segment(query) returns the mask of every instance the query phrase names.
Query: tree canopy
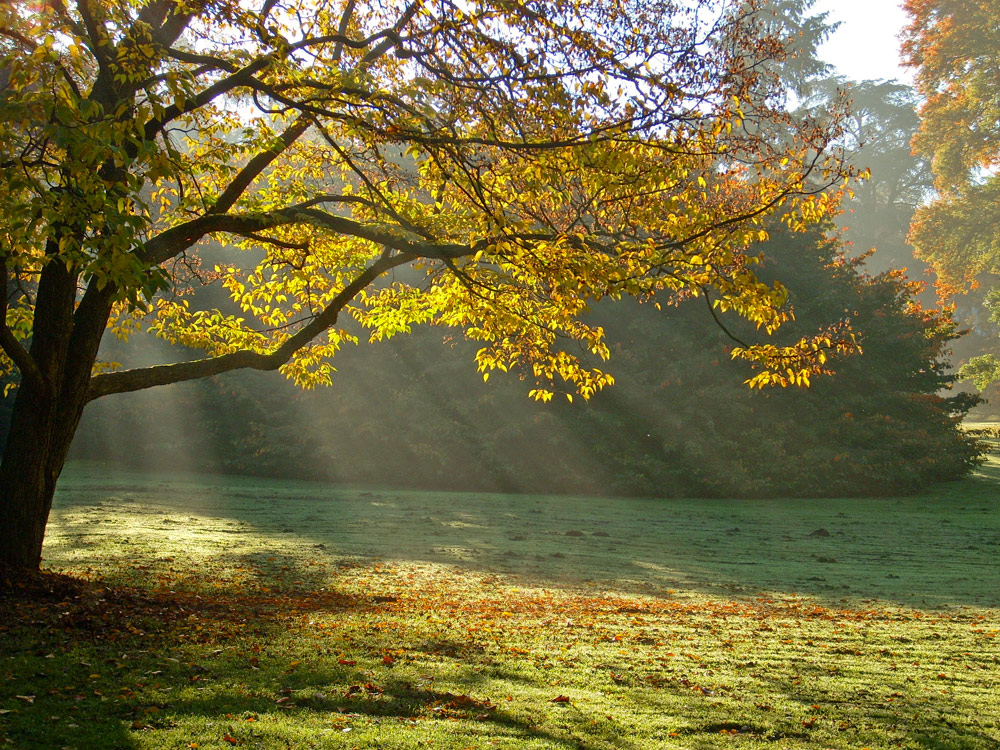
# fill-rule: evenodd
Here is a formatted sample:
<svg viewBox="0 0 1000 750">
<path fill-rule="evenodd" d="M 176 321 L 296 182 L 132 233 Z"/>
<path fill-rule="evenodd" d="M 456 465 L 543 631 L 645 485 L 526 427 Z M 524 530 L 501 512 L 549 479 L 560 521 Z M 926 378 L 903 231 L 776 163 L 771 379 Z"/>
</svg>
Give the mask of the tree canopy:
<svg viewBox="0 0 1000 750">
<path fill-rule="evenodd" d="M 917 212 L 911 230 L 911 240 L 922 258 L 933 264 L 946 292 L 959 290 L 976 281 L 980 275 L 1000 273 L 1000 182 L 994 172 L 1000 161 L 1000 12 L 990 0 L 908 0 L 905 6 L 912 20 L 907 28 L 903 51 L 910 65 L 917 68 L 917 88 L 924 100 L 920 111 L 921 123 L 913 144 L 916 151 L 930 157 L 938 198 Z"/>
<path fill-rule="evenodd" d="M 930 158 L 937 197 L 915 213 L 909 236 L 920 257 L 931 264 L 939 277 L 939 293 L 948 296 L 986 284 L 985 313 L 977 316 L 976 327 L 982 332 L 998 322 L 1000 294 L 991 290 L 1000 271 L 1000 178 L 995 174 L 1000 158 L 1000 10 L 988 1 L 958 2 L 951 0 L 909 0 L 905 6 L 912 19 L 907 29 L 903 53 L 917 70 L 917 89 L 925 100 L 920 110 L 921 123 L 913 142 L 914 150 Z M 972 357 L 959 372 L 982 389 L 1000 379 L 1000 361 L 992 352 Z"/>
<path fill-rule="evenodd" d="M 840 240 L 826 238 L 827 225 L 802 234 L 771 228 L 760 276 L 784 282 L 796 317 L 775 334 L 788 343 L 848 310 L 864 353 L 836 360 L 834 377 L 816 379 L 811 388 L 747 389 L 748 364 L 727 357 L 734 343 L 712 320 L 700 299 L 661 309 L 628 301 L 596 304 L 587 321 L 607 331 L 615 383 L 583 405 L 558 399 L 542 405 L 528 401 L 516 380 L 492 378 L 485 385 L 468 366 L 478 344 L 456 340 L 441 348 L 439 332 L 427 328 L 352 353 L 338 364 L 335 387 L 309 393 L 252 372 L 128 394 L 94 404 L 83 419 L 74 447 L 74 457 L 153 470 L 175 469 L 314 479 L 374 487 L 394 485 L 411 489 L 666 496 L 780 497 L 900 494 L 964 475 L 974 464 L 981 445 L 957 423 L 977 399 L 969 394 L 945 395 L 955 379 L 944 356 L 957 330 L 949 312 L 923 308 L 913 296 L 920 283 L 906 281 L 900 271 L 865 274 L 866 258 L 846 258 Z M 744 339 L 754 336 L 751 323 L 734 321 L 728 331 Z M 136 338 L 121 348 L 161 344 Z"/>
<path fill-rule="evenodd" d="M 612 381 L 599 365 L 609 352 L 602 330 L 580 317 L 595 300 L 626 295 L 663 302 L 702 295 L 716 312 L 732 311 L 770 333 L 788 319 L 783 286 L 758 280 L 748 246 L 766 235 L 765 222 L 778 217 L 796 229 L 824 217 L 836 200 L 830 191 L 848 172 L 829 146 L 837 137 L 837 119 L 790 118 L 773 61 L 788 56 L 789 42 L 752 0 L 618 0 L 594 2 L 263 0 L 259 6 L 233 0 L 21 2 L 0 6 L 0 270 L 6 291 L 0 309 L 2 365 L 20 378 L 0 475 L 0 550 L 13 564 L 35 564 L 55 482 L 85 405 L 96 398 L 245 368 L 275 370 L 306 387 L 329 382 L 336 351 L 360 337 L 383 339 L 424 323 L 459 328 L 481 345 L 475 356 L 480 372 L 518 368 L 536 381 L 530 395 L 546 401 L 557 391 L 589 397 Z M 764 342 L 733 351 L 760 366 L 753 384 L 807 384 L 832 352 L 854 346 L 843 320 L 783 346 Z M 96 361 L 105 330 L 124 337 L 141 327 L 202 356 L 131 369 Z M 195 309 L 186 294 L 204 284 L 222 285 L 231 299 L 216 309 Z M 211 240 L 247 251 L 245 263 L 205 264 L 201 251 Z"/>
<path fill-rule="evenodd" d="M 831 182 L 822 157 L 830 134 L 804 126 L 794 149 L 743 122 L 778 118 L 753 60 L 782 54 L 759 37 L 747 8 L 687 3 L 509 4 L 264 3 L 260 9 L 227 2 L 197 3 L 6 5 L 3 114 L 6 272 L 22 284 L 7 311 L 4 350 L 26 379 L 46 376 L 16 339 L 30 337 L 35 298 L 25 287 L 55 258 L 86 291 L 82 308 L 111 305 L 113 325 L 122 332 L 141 314 L 151 314 L 153 329 L 168 340 L 204 350 L 211 359 L 158 370 L 95 375 L 89 397 L 246 367 L 283 370 L 305 386 L 328 380 L 327 358 L 350 336 L 335 326 L 341 308 L 381 338 L 423 321 L 460 326 L 487 343 L 478 356 L 482 370 L 527 365 L 544 381 L 567 381 L 585 396 L 607 383 L 603 373 L 553 345 L 564 336 L 603 356 L 602 335 L 576 318 L 590 297 L 714 291 L 719 307 L 732 308 L 770 329 L 781 322 L 782 291 L 757 284 L 741 252 L 773 210 L 795 210 L 793 221 L 814 217 L 822 202 L 813 185 Z M 257 268 L 198 268 L 195 247 L 212 235 L 257 252 Z M 179 296 L 185 286 L 207 280 L 223 282 L 241 309 L 236 313 L 191 311 Z M 372 281 L 396 266 L 422 265 L 424 279 L 364 291 Z"/>
<path fill-rule="evenodd" d="M 602 301 L 586 313 L 586 323 L 606 331 L 616 387 L 596 395 L 585 407 L 560 400 L 543 406 L 526 402 L 517 381 L 483 383 L 467 366 L 480 344 L 450 339 L 448 348 L 434 346 L 442 334 L 430 328 L 339 358 L 334 392 L 303 393 L 255 372 L 183 385 L 158 392 L 133 393 L 96 405 L 83 420 L 73 455 L 151 468 L 185 468 L 436 489 L 670 495 L 799 495 L 900 493 L 963 474 L 974 464 L 979 446 L 957 423 L 976 399 L 965 394 L 943 397 L 953 380 L 944 357 L 957 330 L 949 312 L 923 309 L 914 297 L 920 287 L 896 270 L 870 276 L 865 270 L 914 263 L 904 237 L 914 210 L 932 190 L 929 161 L 909 151 L 918 123 L 915 94 L 909 86 L 887 81 L 852 82 L 833 76 L 816 52 L 831 27 L 802 0 L 773 0 L 761 9 L 762 24 L 786 44 L 788 58 L 769 61 L 769 69 L 787 89 L 789 105 L 819 121 L 845 92 L 852 104 L 841 139 L 854 163 L 872 173 L 843 201 L 845 229 L 838 233 L 827 223 L 797 234 L 767 223 L 768 240 L 753 247 L 767 259 L 756 269 L 761 280 L 786 284 L 795 318 L 776 333 L 777 343 L 789 344 L 847 313 L 864 349 L 863 356 L 838 359 L 835 378 L 820 378 L 810 389 L 747 390 L 747 363 L 728 361 L 735 337 L 753 340 L 753 322 L 728 319 L 726 331 L 714 324 L 701 299 L 660 307 Z M 140 338 L 106 351 L 109 358 L 142 360 L 136 349 L 159 345 Z M 218 291 L 203 290 L 187 298 L 200 310 L 220 305 Z M 218 248 L 214 262 L 229 262 L 237 254 Z M 845 258 L 845 240 L 854 243 L 854 259 Z"/>
</svg>

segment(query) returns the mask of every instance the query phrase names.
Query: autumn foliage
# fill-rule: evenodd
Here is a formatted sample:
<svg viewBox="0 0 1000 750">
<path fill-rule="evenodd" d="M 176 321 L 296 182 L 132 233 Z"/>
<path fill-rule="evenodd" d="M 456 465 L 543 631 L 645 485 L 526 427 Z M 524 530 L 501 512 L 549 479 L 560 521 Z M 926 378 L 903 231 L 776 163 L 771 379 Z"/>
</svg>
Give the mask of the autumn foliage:
<svg viewBox="0 0 1000 750">
<path fill-rule="evenodd" d="M 914 150 L 931 158 L 938 198 L 915 214 L 910 238 L 920 256 L 932 264 L 941 278 L 943 292 L 959 291 L 985 274 L 996 275 L 1000 269 L 1000 184 L 993 173 L 1000 162 L 1000 88 L 996 85 L 1000 71 L 1000 10 L 990 0 L 909 0 L 904 4 L 912 19 L 907 31 L 903 51 L 910 65 L 915 66 L 918 92 L 924 97 L 920 128 L 913 142 Z"/>
</svg>

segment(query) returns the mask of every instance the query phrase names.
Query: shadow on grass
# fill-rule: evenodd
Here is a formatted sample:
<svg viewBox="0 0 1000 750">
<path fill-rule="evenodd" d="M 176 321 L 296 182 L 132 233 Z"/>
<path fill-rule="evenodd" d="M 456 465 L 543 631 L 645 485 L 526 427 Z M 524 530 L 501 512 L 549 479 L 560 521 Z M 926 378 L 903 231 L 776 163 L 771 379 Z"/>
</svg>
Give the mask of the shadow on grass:
<svg viewBox="0 0 1000 750">
<path fill-rule="evenodd" d="M 679 674 L 665 675 L 652 688 L 642 674 L 624 671 L 625 684 L 609 685 L 604 671 L 595 683 L 588 678 L 574 687 L 591 695 L 579 704 L 559 700 L 553 673 L 526 666 L 531 657 L 509 659 L 496 650 L 479 650 L 469 638 L 474 621 L 460 623 L 452 643 L 449 628 L 404 630 L 429 610 L 409 607 L 407 600 L 318 590 L 300 557 L 267 547 L 237 556 L 247 578 L 206 594 L 207 581 L 196 569 L 166 582 L 174 588 L 107 588 L 104 582 L 86 583 L 48 576 L 55 584 L 47 591 L 28 588 L 0 598 L 0 737 L 13 740 L 14 747 L 134 750 L 136 747 L 221 747 L 226 735 L 248 747 L 286 747 L 297 736 L 317 738 L 349 728 L 353 747 L 413 747 L 416 741 L 455 735 L 475 741 L 481 734 L 523 747 L 646 750 L 651 731 L 634 737 L 622 721 L 605 721 L 605 712 L 689 720 L 676 732 L 688 748 L 718 749 L 722 734 L 741 734 L 762 742 L 807 743 L 826 748 L 836 735 L 821 707 L 812 726 L 800 720 L 815 704 L 833 707 L 846 700 L 860 709 L 849 715 L 865 723 L 888 727 L 904 746 L 931 750 L 995 747 L 970 721 L 951 723 L 952 717 L 971 715 L 976 706 L 935 690 L 920 695 L 919 705 L 885 701 L 893 686 L 865 684 L 861 693 L 822 694 L 823 665 L 791 660 L 803 680 L 755 675 L 755 692 L 796 705 L 796 712 L 766 711 L 748 718 L 752 703 L 731 688 L 708 694 Z M 651 606 L 623 609 L 615 599 L 604 606 L 624 619 L 643 616 Z M 596 658 L 627 659 L 617 644 Z M 431 612 L 447 624 L 462 608 Z M 303 624 L 330 622 L 320 638 Z M 597 696 L 610 689 L 619 690 L 614 701 L 603 704 Z M 548 659 L 558 642 L 533 646 Z M 508 703 L 497 687 L 506 684 L 518 698 Z M 406 654 L 382 661 L 388 644 Z M 631 650 L 650 638 L 628 639 Z M 852 728 L 852 740 L 864 737 L 864 729 Z M 630 663 L 652 669 L 644 656 Z"/>
<path fill-rule="evenodd" d="M 970 748 L 990 749 L 997 746 L 996 738 L 970 726 L 968 721 L 955 721 L 956 715 L 970 715 L 975 709 L 971 704 L 956 705 L 955 697 L 944 691 L 924 692 L 917 701 L 895 691 L 891 685 L 870 684 L 861 688 L 851 699 L 862 710 L 866 722 L 893 728 L 895 746 L 928 750 L 956 750 Z M 852 722 L 840 723 L 838 719 L 827 715 L 829 701 L 818 689 L 803 687 L 804 681 L 769 679 L 772 694 L 781 695 L 798 704 L 810 715 L 797 726 L 788 727 L 785 734 L 778 732 L 773 739 L 809 737 L 812 729 L 817 727 L 843 730 L 856 729 Z M 822 681 L 823 670 L 816 665 L 813 676 Z M 705 725 L 694 728 L 693 732 L 704 732 L 714 727 Z M 717 745 L 705 744 L 695 746 L 716 749 Z M 807 675 L 810 670 L 802 668 L 803 675 Z"/>
<path fill-rule="evenodd" d="M 977 728 L 968 720 L 977 710 L 971 703 L 959 702 L 945 691 L 906 696 L 894 690 L 891 684 L 863 684 L 856 693 L 833 696 L 820 686 L 829 675 L 817 664 L 812 670 L 800 664 L 795 679 L 770 678 L 755 674 L 753 697 L 776 704 L 748 701 L 736 691 L 724 689 L 704 689 L 686 679 L 671 675 L 650 692 L 641 679 L 631 681 L 629 700 L 650 713 L 663 712 L 665 702 L 690 710 L 683 726 L 670 733 L 687 750 L 718 750 L 736 736 L 773 746 L 812 747 L 828 749 L 835 747 L 903 747 L 915 750 L 992 750 L 998 746 L 996 737 Z"/>
<path fill-rule="evenodd" d="M 338 672 L 314 673 L 313 683 L 295 688 L 286 703 L 276 707 L 273 701 L 254 700 L 235 692 L 221 693 L 206 699 L 189 699 L 171 706 L 170 715 L 178 719 L 185 717 L 196 720 L 233 716 L 234 735 L 241 740 L 250 740 L 257 728 L 269 724 L 295 723 L 310 727 L 332 726 L 353 730 L 352 742 L 373 747 L 396 747 L 398 742 L 387 741 L 386 734 L 404 735 L 445 729 L 463 732 L 472 738 L 479 734 L 488 735 L 495 740 L 521 742 L 542 741 L 545 747 L 579 750 L 613 747 L 639 750 L 627 737 L 607 738 L 592 742 L 585 739 L 590 719 L 580 716 L 573 720 L 573 707 L 563 709 L 572 726 L 561 732 L 550 731 L 488 700 L 475 698 L 466 693 L 457 694 L 421 688 L 406 682 L 385 682 L 377 686 L 363 682 L 364 676 L 332 696 L 325 692 L 339 677 Z M 455 730 L 451 722 L 467 722 L 463 729 Z M 366 744 L 366 737 L 381 739 L 379 743 Z M 412 736 L 407 745 L 415 745 L 417 737 Z M 475 681 L 470 681 L 469 691 L 475 691 Z"/>
<path fill-rule="evenodd" d="M 336 642 L 307 664 L 289 663 L 282 650 L 290 613 L 321 612 L 326 616 L 370 614 L 377 604 L 363 597 L 297 591 L 197 594 L 186 591 L 146 591 L 48 575 L 44 587 L 16 584 L 0 594 L 0 741 L 21 749 L 130 750 L 146 747 L 193 747 L 213 741 L 239 745 L 271 737 L 281 748 L 297 731 L 314 737 L 338 728 L 353 728 L 352 745 L 370 735 L 378 740 L 387 731 L 431 730 L 452 732 L 453 722 L 466 722 L 464 730 L 475 736 L 475 726 L 502 738 L 543 742 L 544 748 L 598 748 L 583 739 L 587 731 L 582 716 L 569 722 L 580 726 L 563 734 L 545 730 L 526 713 L 509 710 L 500 699 L 483 697 L 486 678 L 468 670 L 448 680 L 450 691 L 435 687 L 433 679 L 382 678 L 376 685 L 372 673 L 336 656 L 337 647 L 351 648 L 350 642 Z M 605 738 L 600 747 L 636 748 L 628 739 Z M 426 653 L 437 653 L 438 645 L 423 644 Z"/>
<path fill-rule="evenodd" d="M 168 726 L 171 719 L 161 696 L 204 680 L 210 669 L 183 656 L 213 643 L 222 645 L 250 638 L 274 637 L 277 621 L 290 610 L 363 613 L 371 605 L 364 599 L 332 591 L 317 591 L 293 598 L 282 592 L 248 594 L 226 590 L 204 593 L 205 580 L 177 581 L 179 590 L 152 590 L 121 585 L 109 580 L 91 581 L 46 573 L 0 573 L 0 745 L 9 740 L 15 748 L 88 750 L 137 748 L 133 732 Z"/>
</svg>

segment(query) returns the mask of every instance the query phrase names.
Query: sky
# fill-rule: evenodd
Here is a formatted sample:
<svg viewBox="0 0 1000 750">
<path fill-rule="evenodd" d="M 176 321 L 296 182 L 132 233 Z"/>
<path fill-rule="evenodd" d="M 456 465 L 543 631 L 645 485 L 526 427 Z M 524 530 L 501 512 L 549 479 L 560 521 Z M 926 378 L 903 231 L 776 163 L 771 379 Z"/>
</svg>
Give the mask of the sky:
<svg viewBox="0 0 1000 750">
<path fill-rule="evenodd" d="M 829 12 L 828 21 L 841 21 L 842 25 L 820 49 L 821 57 L 838 68 L 839 73 L 853 80 L 892 78 L 912 84 L 912 71 L 899 66 L 899 34 L 907 21 L 907 16 L 900 7 L 900 0 L 817 0 L 813 8 L 814 12 Z"/>
</svg>

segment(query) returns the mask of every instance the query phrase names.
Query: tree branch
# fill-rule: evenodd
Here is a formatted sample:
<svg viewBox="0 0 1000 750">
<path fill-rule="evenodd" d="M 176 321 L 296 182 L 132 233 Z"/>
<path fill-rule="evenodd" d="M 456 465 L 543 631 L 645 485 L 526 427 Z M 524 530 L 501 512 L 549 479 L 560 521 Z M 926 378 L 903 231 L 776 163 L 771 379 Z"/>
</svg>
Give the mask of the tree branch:
<svg viewBox="0 0 1000 750">
<path fill-rule="evenodd" d="M 141 24 L 146 24 L 153 28 L 159 28 L 164 22 L 171 7 L 171 3 L 167 0 L 150 0 L 141 9 L 136 17 L 136 23 Z"/>
<path fill-rule="evenodd" d="M 400 33 L 405 26 L 413 17 L 422 4 L 421 0 L 413 0 L 405 9 L 391 30 L 384 32 L 386 37 L 382 42 L 367 53 L 361 60 L 359 67 L 363 69 L 382 56 L 390 49 L 401 44 Z"/>
<path fill-rule="evenodd" d="M 0 28 L 0 36 L 6 37 L 22 46 L 27 53 L 35 52 L 39 47 L 36 43 L 14 30 L 4 28 Z M 63 64 L 62 60 L 55 58 L 53 62 L 78 99 L 82 99 L 83 95 L 73 77 Z M 0 91 L 8 87 L 10 71 L 8 67 L 4 72 L 6 76 L 3 83 L 0 83 Z"/>
<path fill-rule="evenodd" d="M 110 109 L 109 105 L 113 102 L 116 91 L 111 63 L 113 49 L 101 19 L 97 18 L 91 5 L 92 0 L 77 0 L 77 8 L 87 34 L 80 38 L 87 46 L 97 64 L 98 71 L 90 96 L 104 105 L 106 109 Z"/>
<path fill-rule="evenodd" d="M 14 363 L 24 380 L 30 381 L 42 393 L 50 393 L 51 389 L 47 380 L 29 352 L 13 334 L 6 323 L 6 317 L 8 306 L 8 294 L 7 290 L 9 278 L 6 261 L 0 260 L 0 348 Z"/>
<path fill-rule="evenodd" d="M 82 38 L 86 35 L 86 31 L 73 17 L 70 13 L 62 0 L 48 0 L 47 4 L 60 16 L 60 20 L 67 24 L 76 36 Z"/>
<path fill-rule="evenodd" d="M 311 119 L 305 115 L 300 115 L 291 125 L 282 132 L 274 146 L 260 153 L 248 161 L 220 195 L 210 210 L 210 213 L 223 213 L 229 210 L 242 195 L 246 189 L 262 172 L 309 128 Z"/>
<path fill-rule="evenodd" d="M 356 0 L 347 0 L 338 27 L 338 34 L 346 38 L 346 34 L 355 8 Z M 343 42 L 337 41 L 332 57 L 333 63 L 339 63 L 341 59 L 343 51 Z"/>
<path fill-rule="evenodd" d="M 216 357 L 92 376 L 87 395 L 87 402 L 106 395 L 141 390 L 152 387 L 208 377 L 237 369 L 275 370 L 290 360 L 295 353 L 336 323 L 340 311 L 361 291 L 387 271 L 413 260 L 411 256 L 401 254 L 393 256 L 383 256 L 362 272 L 348 285 L 314 318 L 270 353 L 262 353 L 245 350 Z"/>
<path fill-rule="evenodd" d="M 340 234 L 364 239 L 411 256 L 432 259 L 453 259 L 470 255 L 502 239 L 549 239 L 550 235 L 514 235 L 501 238 L 483 238 L 471 244 L 447 243 L 413 240 L 379 227 L 364 224 L 348 218 L 328 213 L 302 204 L 259 214 L 228 214 L 210 213 L 168 229 L 146 242 L 138 257 L 147 265 L 158 265 L 186 250 L 206 235 L 218 232 L 246 235 L 289 224 L 305 224 L 324 228 Z"/>
<path fill-rule="evenodd" d="M 722 321 L 716 312 L 709 296 L 709 291 L 704 285 L 699 285 L 705 299 L 710 314 L 718 328 L 722 330 L 727 337 L 739 345 L 744 348 L 750 348 L 751 345 L 747 343 L 735 335 L 730 330 Z"/>
<path fill-rule="evenodd" d="M 180 37 L 194 17 L 194 12 L 190 10 L 181 10 L 184 4 L 171 2 L 171 6 L 165 14 L 165 17 L 161 24 L 154 32 L 154 42 L 163 47 L 169 47 Z"/>
<path fill-rule="evenodd" d="M 252 79 L 253 75 L 266 67 L 273 62 L 273 58 L 269 56 L 264 56 L 255 60 L 244 67 L 237 70 L 228 64 L 224 69 L 234 71 L 228 76 L 220 80 L 202 91 L 190 100 L 185 101 L 183 108 L 173 104 L 165 108 L 161 117 L 153 119 L 146 123 L 144 130 L 146 140 L 153 140 L 157 134 L 170 122 L 181 115 L 198 109 L 208 104 L 218 97 L 240 86 L 245 85 Z M 167 51 L 172 56 L 181 59 L 185 54 L 173 49 Z"/>
</svg>

